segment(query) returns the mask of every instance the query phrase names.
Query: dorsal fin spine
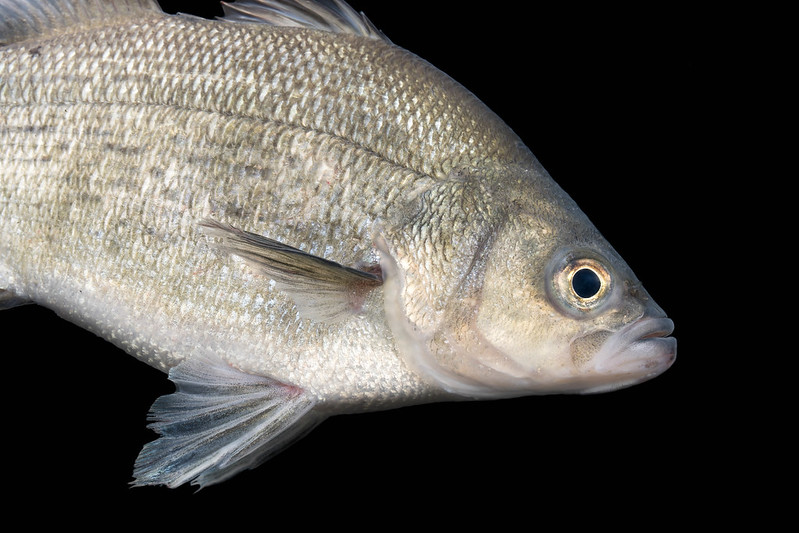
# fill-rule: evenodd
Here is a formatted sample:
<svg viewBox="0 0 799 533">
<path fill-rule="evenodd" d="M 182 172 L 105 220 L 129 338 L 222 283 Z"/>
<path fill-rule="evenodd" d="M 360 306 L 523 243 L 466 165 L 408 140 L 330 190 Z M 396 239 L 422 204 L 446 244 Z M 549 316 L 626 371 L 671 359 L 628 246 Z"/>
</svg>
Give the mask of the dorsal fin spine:
<svg viewBox="0 0 799 533">
<path fill-rule="evenodd" d="M 352 34 L 390 42 L 388 38 L 374 26 L 363 13 L 358 13 L 343 0 L 238 0 L 234 2 L 221 2 L 224 12 L 223 20 L 238 22 L 254 22 L 277 26 L 299 27 L 331 32 Z"/>
<path fill-rule="evenodd" d="M 144 13 L 162 13 L 157 0 L 24 0 L 20 2 L 12 0 L 0 0 L 0 46 L 29 39 L 45 37 L 58 33 L 68 27 L 89 25 L 93 22 L 122 17 L 138 18 Z M 223 21 L 259 23 L 275 26 L 301 27 L 336 33 L 350 34 L 390 42 L 388 38 L 374 26 L 363 13 L 358 13 L 343 0 L 239 0 L 234 2 L 221 2 L 224 12 Z"/>
</svg>

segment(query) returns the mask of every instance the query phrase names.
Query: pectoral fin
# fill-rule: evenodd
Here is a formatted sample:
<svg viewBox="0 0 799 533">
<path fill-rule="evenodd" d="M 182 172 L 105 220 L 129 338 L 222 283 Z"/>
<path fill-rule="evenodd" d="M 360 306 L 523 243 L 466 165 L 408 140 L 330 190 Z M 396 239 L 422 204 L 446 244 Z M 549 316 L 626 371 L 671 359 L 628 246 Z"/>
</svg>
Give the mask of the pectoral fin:
<svg viewBox="0 0 799 533">
<path fill-rule="evenodd" d="M 274 280 L 278 289 L 283 290 L 291 297 L 303 317 L 326 322 L 335 322 L 359 312 L 367 293 L 383 283 L 378 267 L 373 272 L 351 268 L 329 260 L 309 254 L 286 244 L 212 220 L 204 220 L 201 225 L 209 235 L 221 238 L 220 248 L 245 260 L 252 268 Z"/>
<path fill-rule="evenodd" d="M 243 470 L 253 468 L 304 435 L 325 418 L 312 410 L 317 400 L 303 389 L 265 377 L 243 373 L 220 360 L 194 356 L 170 370 L 169 379 L 177 385 L 177 392 L 156 399 L 150 414 L 151 427 L 162 436 L 145 445 L 135 463 L 133 486 L 161 484 L 174 487 L 190 482 L 202 487 L 222 481 Z"/>
</svg>

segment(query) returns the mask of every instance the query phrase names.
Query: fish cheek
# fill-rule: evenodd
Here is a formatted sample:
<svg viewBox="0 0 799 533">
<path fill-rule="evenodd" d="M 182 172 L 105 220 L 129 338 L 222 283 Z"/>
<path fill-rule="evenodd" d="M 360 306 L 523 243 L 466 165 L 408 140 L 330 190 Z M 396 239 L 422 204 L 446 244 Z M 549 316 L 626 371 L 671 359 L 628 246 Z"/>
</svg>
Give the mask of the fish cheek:
<svg viewBox="0 0 799 533">
<path fill-rule="evenodd" d="M 562 336 L 557 334 L 568 327 L 564 318 L 552 312 L 552 308 L 543 292 L 543 282 L 532 283 L 523 276 L 517 277 L 513 275 L 514 270 L 509 267 L 503 272 L 490 268 L 486 275 L 481 303 L 475 325 L 487 342 L 529 373 L 534 373 L 545 367 L 560 366 L 557 355 L 568 349 L 568 344 Z"/>
<path fill-rule="evenodd" d="M 587 331 L 585 321 L 565 313 L 552 301 L 548 289 L 550 282 L 548 267 L 556 251 L 561 245 L 552 236 L 557 233 L 553 227 L 546 227 L 541 220 L 518 215 L 514 224 L 509 224 L 498 237 L 486 265 L 482 294 L 476 325 L 482 336 L 529 377 L 535 379 L 551 376 L 567 377 L 575 373 L 578 360 L 572 357 L 570 350 L 571 340 Z"/>
</svg>

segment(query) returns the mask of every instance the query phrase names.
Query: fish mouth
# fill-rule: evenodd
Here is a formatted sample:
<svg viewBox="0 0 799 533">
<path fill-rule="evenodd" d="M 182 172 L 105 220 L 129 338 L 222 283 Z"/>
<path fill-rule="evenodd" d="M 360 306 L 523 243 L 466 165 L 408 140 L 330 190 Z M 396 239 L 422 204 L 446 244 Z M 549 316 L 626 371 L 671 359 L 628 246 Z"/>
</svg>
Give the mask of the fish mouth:
<svg viewBox="0 0 799 533">
<path fill-rule="evenodd" d="M 645 316 L 614 333 L 604 342 L 591 361 L 592 372 L 596 377 L 601 377 L 595 387 L 590 387 L 582 392 L 588 393 L 603 392 L 633 385 L 657 376 L 669 368 L 676 359 L 677 340 L 670 336 L 674 329 L 673 321 L 664 317 L 649 317 Z"/>
<path fill-rule="evenodd" d="M 655 338 L 662 338 L 667 337 L 674 331 L 674 325 L 672 320 L 667 318 L 648 318 L 644 317 L 624 328 L 619 332 L 626 336 L 637 337 L 639 341 Z"/>
</svg>

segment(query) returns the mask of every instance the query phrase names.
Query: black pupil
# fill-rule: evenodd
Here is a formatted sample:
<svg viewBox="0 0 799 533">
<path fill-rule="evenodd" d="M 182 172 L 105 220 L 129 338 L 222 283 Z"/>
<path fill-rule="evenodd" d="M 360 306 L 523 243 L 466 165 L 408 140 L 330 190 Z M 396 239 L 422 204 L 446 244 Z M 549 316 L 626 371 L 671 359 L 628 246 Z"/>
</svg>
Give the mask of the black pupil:
<svg viewBox="0 0 799 533">
<path fill-rule="evenodd" d="M 572 278 L 572 285 L 573 289 L 578 296 L 582 298 L 589 298 L 595 296 L 599 291 L 601 287 L 601 281 L 597 273 L 592 270 L 587 268 L 584 268 L 577 271 Z"/>
</svg>

